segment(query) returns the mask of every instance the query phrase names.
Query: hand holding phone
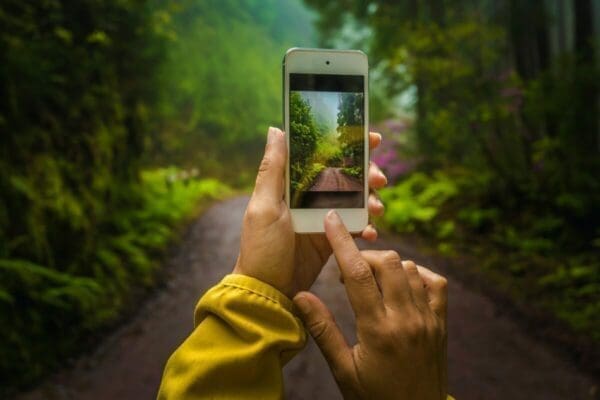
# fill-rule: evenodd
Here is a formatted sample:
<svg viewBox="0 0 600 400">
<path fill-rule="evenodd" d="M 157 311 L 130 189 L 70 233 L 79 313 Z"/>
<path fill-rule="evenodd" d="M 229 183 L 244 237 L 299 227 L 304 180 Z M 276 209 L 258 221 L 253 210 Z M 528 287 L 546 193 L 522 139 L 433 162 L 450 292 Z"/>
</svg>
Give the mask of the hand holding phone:
<svg viewBox="0 0 600 400">
<path fill-rule="evenodd" d="M 301 290 L 306 290 L 310 288 L 331 254 L 332 250 L 324 234 L 296 234 L 293 229 L 290 210 L 284 200 L 284 184 L 287 150 L 285 134 L 277 128 L 269 128 L 269 132 L 264 156 L 256 180 L 256 184 L 244 216 L 241 235 L 240 251 L 233 272 L 253 277 L 269 284 L 290 297 Z M 376 165 L 371 164 L 367 176 L 369 185 L 373 190 L 385 186 L 386 179 Z M 385 209 L 372 193 L 368 202 L 368 210 L 371 215 L 381 215 Z M 373 226 L 369 225 L 359 234 L 364 240 L 376 240 L 377 232 Z M 370 148 L 378 147 L 382 136 L 370 132 Z"/>
</svg>

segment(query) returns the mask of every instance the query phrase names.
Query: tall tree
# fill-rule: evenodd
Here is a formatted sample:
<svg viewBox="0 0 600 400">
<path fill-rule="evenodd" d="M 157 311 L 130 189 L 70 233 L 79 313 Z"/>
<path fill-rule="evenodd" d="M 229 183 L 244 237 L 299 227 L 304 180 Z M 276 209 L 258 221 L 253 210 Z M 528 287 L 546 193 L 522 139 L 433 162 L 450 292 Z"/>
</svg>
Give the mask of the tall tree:
<svg viewBox="0 0 600 400">
<path fill-rule="evenodd" d="M 311 107 L 308 101 L 304 100 L 300 93 L 292 91 L 290 95 L 290 169 L 290 177 L 293 187 L 299 184 L 304 174 L 304 170 L 311 159 L 316 149 L 319 133 Z"/>
</svg>

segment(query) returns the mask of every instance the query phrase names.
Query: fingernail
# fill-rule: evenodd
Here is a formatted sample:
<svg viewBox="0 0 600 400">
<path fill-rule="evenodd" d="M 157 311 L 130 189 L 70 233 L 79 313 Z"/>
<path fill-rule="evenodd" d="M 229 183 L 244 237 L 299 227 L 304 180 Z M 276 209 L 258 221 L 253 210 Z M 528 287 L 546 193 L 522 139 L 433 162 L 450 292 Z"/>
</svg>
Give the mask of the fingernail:
<svg viewBox="0 0 600 400">
<path fill-rule="evenodd" d="M 376 132 L 376 134 L 379 138 L 379 141 L 382 142 L 382 135 L 380 133 Z"/>
<path fill-rule="evenodd" d="M 267 142 L 268 143 L 272 143 L 277 137 L 281 131 L 277 128 L 273 127 L 269 127 L 268 131 Z"/>
<path fill-rule="evenodd" d="M 301 296 L 297 296 L 294 298 L 294 302 L 299 309 L 302 314 L 306 315 L 310 313 L 311 306 L 310 303 L 305 297 Z"/>
<path fill-rule="evenodd" d="M 382 173 L 384 172 L 379 171 L 379 175 L 384 179 L 385 183 L 386 186 L 388 182 L 387 176 L 386 178 L 385 174 Z"/>
<path fill-rule="evenodd" d="M 335 210 L 331 209 L 332 210 L 329 210 L 326 216 L 327 218 L 331 220 L 335 220 L 339 219 L 339 216 Z"/>
</svg>

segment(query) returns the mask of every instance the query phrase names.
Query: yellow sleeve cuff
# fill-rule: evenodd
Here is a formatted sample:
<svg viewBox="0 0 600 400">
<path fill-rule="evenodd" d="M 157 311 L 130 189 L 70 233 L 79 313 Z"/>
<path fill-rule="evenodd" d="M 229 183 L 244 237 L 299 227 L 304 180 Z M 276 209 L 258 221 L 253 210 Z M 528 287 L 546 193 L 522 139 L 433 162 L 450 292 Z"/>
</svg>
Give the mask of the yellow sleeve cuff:
<svg viewBox="0 0 600 400">
<path fill-rule="evenodd" d="M 272 286 L 257 279 L 249 276 L 238 274 L 229 274 L 224 277 L 221 282 L 207 292 L 199 301 L 196 307 L 195 320 L 195 327 L 200 323 L 202 316 L 206 314 L 202 312 L 202 306 L 208 300 L 212 301 L 217 300 L 225 289 L 237 289 L 244 292 L 245 297 L 250 303 L 254 300 L 264 300 L 281 307 L 286 311 L 293 314 L 293 302 L 281 292 Z"/>
<path fill-rule="evenodd" d="M 158 398 L 162 399 L 279 399 L 283 397 L 283 384 L 282 367 L 304 346 L 306 338 L 301 320 L 294 315 L 292 301 L 276 289 L 254 278 L 241 275 L 228 275 L 218 284 L 205 293 L 200 300 L 195 311 L 195 329 L 170 358 L 166 365 Z"/>
</svg>

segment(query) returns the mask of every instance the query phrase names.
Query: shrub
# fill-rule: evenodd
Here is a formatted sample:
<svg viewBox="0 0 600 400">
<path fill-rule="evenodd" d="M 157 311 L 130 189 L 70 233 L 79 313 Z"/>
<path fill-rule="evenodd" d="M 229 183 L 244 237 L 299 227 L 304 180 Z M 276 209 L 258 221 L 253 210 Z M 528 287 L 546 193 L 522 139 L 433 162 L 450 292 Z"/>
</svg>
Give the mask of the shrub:
<svg viewBox="0 0 600 400">
<path fill-rule="evenodd" d="M 0 258 L 0 323 L 3 328 L 0 332 L 0 369 L 1 375 L 0 388 L 30 384 L 49 369 L 63 364 L 65 358 L 74 351 L 86 345 L 97 330 L 115 321 L 132 299 L 136 289 L 147 288 L 155 284 L 160 253 L 173 237 L 177 225 L 193 215 L 207 200 L 221 198 L 232 192 L 228 187 L 213 179 L 168 180 L 178 172 L 174 168 L 143 171 L 139 188 L 141 199 L 139 207 L 119 210 L 113 214 L 110 224 L 97 232 L 89 257 L 69 266 L 57 265 L 52 267 L 17 258 Z"/>
</svg>

